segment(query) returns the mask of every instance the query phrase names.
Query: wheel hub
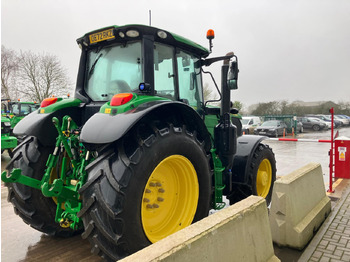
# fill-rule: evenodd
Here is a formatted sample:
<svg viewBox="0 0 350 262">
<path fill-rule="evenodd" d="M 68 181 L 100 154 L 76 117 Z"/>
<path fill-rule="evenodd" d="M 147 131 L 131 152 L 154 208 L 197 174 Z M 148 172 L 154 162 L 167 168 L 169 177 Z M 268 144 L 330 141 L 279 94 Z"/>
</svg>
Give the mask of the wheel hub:
<svg viewBox="0 0 350 262">
<path fill-rule="evenodd" d="M 266 198 L 269 193 L 271 187 L 272 179 L 272 169 L 270 161 L 267 159 L 263 159 L 260 164 L 258 170 L 256 184 L 257 191 L 257 195 Z"/>
<path fill-rule="evenodd" d="M 260 177 L 260 183 L 262 186 L 266 186 L 268 183 L 268 176 L 267 172 L 263 171 L 263 173 L 262 171 L 259 177 Z"/>
<path fill-rule="evenodd" d="M 142 198 L 141 211 L 142 226 L 147 237 L 152 243 L 156 242 L 169 235 L 191 224 L 196 213 L 199 196 L 199 185 L 196 171 L 190 160 L 183 156 L 179 155 L 173 155 L 166 158 L 158 164 L 150 176 L 145 186 Z"/>
<path fill-rule="evenodd" d="M 165 190 L 161 182 L 156 180 L 153 180 L 148 183 L 147 184 L 144 193 L 143 203 L 146 203 L 146 209 L 149 210 L 160 208 L 165 199 L 164 200 L 164 196 Z"/>
</svg>

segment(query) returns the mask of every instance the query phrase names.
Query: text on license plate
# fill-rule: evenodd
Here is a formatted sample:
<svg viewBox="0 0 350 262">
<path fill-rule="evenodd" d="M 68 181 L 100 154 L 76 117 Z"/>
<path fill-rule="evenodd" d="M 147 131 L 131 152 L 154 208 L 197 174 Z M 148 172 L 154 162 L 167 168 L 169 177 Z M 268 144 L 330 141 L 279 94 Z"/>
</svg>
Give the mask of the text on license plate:
<svg viewBox="0 0 350 262">
<path fill-rule="evenodd" d="M 102 41 L 110 39 L 114 39 L 115 37 L 113 32 L 113 28 L 106 30 L 92 34 L 89 36 L 90 42 L 90 44 L 96 43 Z"/>
</svg>

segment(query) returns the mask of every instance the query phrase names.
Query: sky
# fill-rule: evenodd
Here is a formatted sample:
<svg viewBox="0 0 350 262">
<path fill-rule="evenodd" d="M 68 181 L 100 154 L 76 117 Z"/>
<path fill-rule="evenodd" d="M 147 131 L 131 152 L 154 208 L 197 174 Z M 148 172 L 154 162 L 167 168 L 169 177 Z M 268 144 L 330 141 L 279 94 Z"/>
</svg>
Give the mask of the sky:
<svg viewBox="0 0 350 262">
<path fill-rule="evenodd" d="M 209 28 L 215 31 L 214 47 L 210 57 L 221 56 L 232 51 L 239 57 L 239 89 L 231 92 L 231 101 L 239 100 L 245 107 L 256 103 L 283 100 L 290 102 L 298 100 L 310 102 L 319 101 L 350 102 L 350 0 L 243 0 L 191 1 L 187 0 L 165 1 L 150 0 L 146 1 L 88 0 L 1 0 L 1 43 L 7 48 L 19 51 L 30 50 L 39 53 L 49 53 L 57 56 L 69 73 L 72 83 L 75 83 L 78 70 L 80 51 L 75 40 L 90 31 L 112 25 L 137 24 L 149 24 L 149 9 L 152 14 L 151 25 L 184 36 L 208 48 L 206 32 Z M 220 64 L 217 63 L 206 69 L 212 71 L 217 82 L 220 83 Z M 214 83 L 205 78 L 212 89 Z"/>
</svg>

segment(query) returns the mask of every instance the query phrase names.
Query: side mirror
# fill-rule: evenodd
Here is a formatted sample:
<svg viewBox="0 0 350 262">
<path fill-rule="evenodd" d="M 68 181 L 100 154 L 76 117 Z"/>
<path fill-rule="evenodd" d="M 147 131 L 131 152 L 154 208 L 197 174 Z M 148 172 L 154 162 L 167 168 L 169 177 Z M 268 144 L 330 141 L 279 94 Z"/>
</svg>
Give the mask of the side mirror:
<svg viewBox="0 0 350 262">
<path fill-rule="evenodd" d="M 238 85 L 237 85 L 239 69 L 238 68 L 238 61 L 237 56 L 234 56 L 235 60 L 231 62 L 227 78 L 227 83 L 230 90 L 233 90 L 238 89 Z"/>
</svg>

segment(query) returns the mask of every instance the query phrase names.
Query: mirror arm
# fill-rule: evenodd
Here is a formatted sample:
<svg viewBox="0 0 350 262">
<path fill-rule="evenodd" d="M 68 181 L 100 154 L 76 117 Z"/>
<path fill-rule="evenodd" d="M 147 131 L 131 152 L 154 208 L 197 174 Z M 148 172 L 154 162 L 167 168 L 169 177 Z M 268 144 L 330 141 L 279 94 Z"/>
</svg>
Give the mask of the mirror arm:
<svg viewBox="0 0 350 262">
<path fill-rule="evenodd" d="M 225 56 L 217 57 L 201 60 L 201 66 L 210 66 L 212 63 L 224 60 L 228 60 L 232 58 L 235 55 L 230 53 L 229 54 Z"/>
</svg>

